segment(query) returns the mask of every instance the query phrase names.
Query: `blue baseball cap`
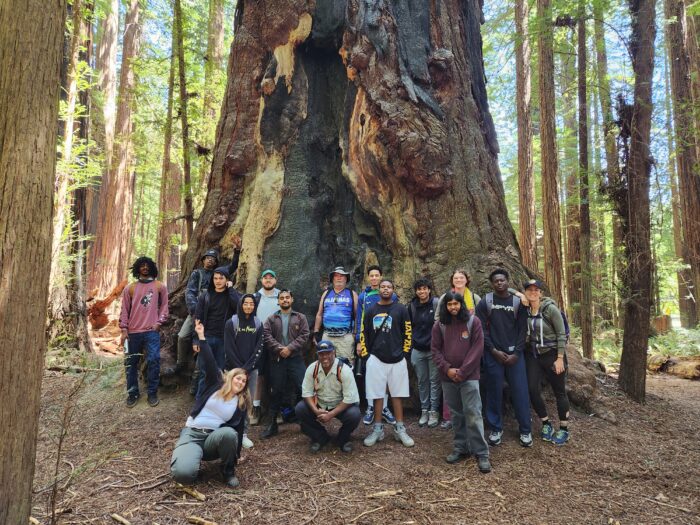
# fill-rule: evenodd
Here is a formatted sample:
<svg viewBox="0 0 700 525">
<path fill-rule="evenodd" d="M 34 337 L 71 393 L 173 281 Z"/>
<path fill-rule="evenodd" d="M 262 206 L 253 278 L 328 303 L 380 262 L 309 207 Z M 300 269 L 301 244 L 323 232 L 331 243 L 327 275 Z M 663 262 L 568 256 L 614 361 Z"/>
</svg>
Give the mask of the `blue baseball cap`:
<svg viewBox="0 0 700 525">
<path fill-rule="evenodd" d="M 335 347 L 333 343 L 331 341 L 325 340 L 321 340 L 321 341 L 317 343 L 317 353 L 322 353 L 335 351 Z"/>
</svg>

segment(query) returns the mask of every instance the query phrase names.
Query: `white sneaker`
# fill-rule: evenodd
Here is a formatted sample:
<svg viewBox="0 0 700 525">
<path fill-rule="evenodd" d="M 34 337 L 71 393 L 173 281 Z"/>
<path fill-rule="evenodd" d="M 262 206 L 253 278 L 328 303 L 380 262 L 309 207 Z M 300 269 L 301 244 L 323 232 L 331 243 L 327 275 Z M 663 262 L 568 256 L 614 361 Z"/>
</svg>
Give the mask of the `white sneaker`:
<svg viewBox="0 0 700 525">
<path fill-rule="evenodd" d="M 248 449 L 253 448 L 254 444 L 248 437 L 245 433 L 242 439 L 242 447 Z"/>
<path fill-rule="evenodd" d="M 437 426 L 439 421 L 439 415 L 437 411 L 431 411 L 430 410 L 427 424 L 429 428 L 433 428 Z"/>
<path fill-rule="evenodd" d="M 491 446 L 497 446 L 501 444 L 502 434 L 503 436 L 503 431 L 492 431 L 489 433 L 488 440 L 488 444 Z"/>
<path fill-rule="evenodd" d="M 396 440 L 401 442 L 404 446 L 409 447 L 413 447 L 415 443 L 414 441 L 407 433 L 405 426 L 402 421 L 397 423 L 394 429 L 394 436 Z"/>
<path fill-rule="evenodd" d="M 375 445 L 379 441 L 383 440 L 385 436 L 384 433 L 382 424 L 375 424 L 372 431 L 364 440 L 364 445 L 369 447 Z"/>
<path fill-rule="evenodd" d="M 532 434 L 530 433 L 521 433 L 519 438 L 520 444 L 521 446 L 526 447 L 532 447 L 533 445 L 533 441 Z"/>
<path fill-rule="evenodd" d="M 425 426 L 428 422 L 429 419 L 428 410 L 422 410 L 421 415 L 418 422 L 419 426 L 421 427 Z"/>
</svg>

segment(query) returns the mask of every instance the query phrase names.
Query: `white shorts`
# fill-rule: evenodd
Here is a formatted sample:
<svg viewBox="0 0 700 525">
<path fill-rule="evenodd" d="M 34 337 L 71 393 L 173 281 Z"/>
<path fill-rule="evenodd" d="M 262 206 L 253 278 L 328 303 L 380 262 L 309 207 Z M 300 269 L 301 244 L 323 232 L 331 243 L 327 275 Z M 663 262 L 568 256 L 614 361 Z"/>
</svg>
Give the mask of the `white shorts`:
<svg viewBox="0 0 700 525">
<path fill-rule="evenodd" d="M 396 363 L 384 363 L 372 354 L 366 362 L 365 383 L 366 396 L 367 400 L 384 399 L 388 387 L 390 395 L 394 398 L 405 398 L 409 397 L 409 376 L 405 358 Z"/>
</svg>

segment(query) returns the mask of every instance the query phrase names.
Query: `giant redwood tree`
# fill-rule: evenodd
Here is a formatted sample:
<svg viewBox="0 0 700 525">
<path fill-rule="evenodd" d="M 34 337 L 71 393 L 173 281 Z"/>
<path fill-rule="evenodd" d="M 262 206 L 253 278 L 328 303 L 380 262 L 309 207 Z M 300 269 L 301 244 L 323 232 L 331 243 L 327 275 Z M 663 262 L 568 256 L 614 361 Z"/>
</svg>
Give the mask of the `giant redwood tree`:
<svg viewBox="0 0 700 525">
<path fill-rule="evenodd" d="M 230 256 L 234 236 L 241 235 L 243 244 L 238 276 L 242 287 L 252 290 L 263 267 L 275 267 L 283 283 L 294 290 L 297 305 L 307 313 L 314 310 L 329 269 L 340 263 L 350 268 L 357 283 L 366 262 L 376 257 L 405 293 L 417 275 L 431 275 L 438 289 L 446 288 L 450 268 L 461 264 L 473 271 L 478 288 L 493 267 L 504 266 L 523 277 L 518 245 L 508 219 L 496 156 L 498 147 L 487 102 L 480 30 L 482 14 L 478 0 L 408 0 L 404 2 L 319 0 L 239 1 L 228 71 L 228 83 L 217 133 L 208 197 L 184 261 L 183 276 L 190 273 L 205 248 L 219 245 Z"/>
<path fill-rule="evenodd" d="M 0 524 L 24 524 L 29 522 L 44 351 L 46 346 L 43 317 L 47 303 L 48 289 L 46 278 L 50 269 L 52 218 L 52 191 L 54 183 L 61 57 L 66 4 L 65 0 L 52 1 L 30 0 L 19 6 L 12 2 L 0 2 L 0 284 L 0 331 L 3 335 L 0 345 L 0 458 Z"/>
</svg>

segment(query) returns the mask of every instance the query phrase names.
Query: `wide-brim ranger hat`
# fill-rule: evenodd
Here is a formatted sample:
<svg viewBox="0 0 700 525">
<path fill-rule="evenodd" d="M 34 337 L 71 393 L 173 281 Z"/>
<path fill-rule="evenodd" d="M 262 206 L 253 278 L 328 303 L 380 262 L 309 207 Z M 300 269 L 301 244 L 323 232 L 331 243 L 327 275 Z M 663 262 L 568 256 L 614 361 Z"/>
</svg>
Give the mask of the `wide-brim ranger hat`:
<svg viewBox="0 0 700 525">
<path fill-rule="evenodd" d="M 531 286 L 535 286 L 540 290 L 544 288 L 544 286 L 542 282 L 538 280 L 534 279 L 530 279 L 530 280 L 524 282 L 523 285 L 523 289 L 527 290 L 526 289 Z"/>
<path fill-rule="evenodd" d="M 346 281 L 349 282 L 350 280 L 350 273 L 345 270 L 343 266 L 336 266 L 329 274 L 329 280 L 332 284 L 333 279 L 333 275 L 336 274 L 344 275 L 346 277 Z"/>
<path fill-rule="evenodd" d="M 331 341 L 325 340 L 321 340 L 321 341 L 317 343 L 317 353 L 323 353 L 335 351 L 335 347 L 333 343 Z"/>
<path fill-rule="evenodd" d="M 200 260 L 202 261 L 207 257 L 213 257 L 218 262 L 219 258 L 219 254 L 217 250 L 213 249 L 208 249 L 202 256 Z"/>
</svg>

